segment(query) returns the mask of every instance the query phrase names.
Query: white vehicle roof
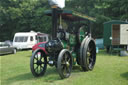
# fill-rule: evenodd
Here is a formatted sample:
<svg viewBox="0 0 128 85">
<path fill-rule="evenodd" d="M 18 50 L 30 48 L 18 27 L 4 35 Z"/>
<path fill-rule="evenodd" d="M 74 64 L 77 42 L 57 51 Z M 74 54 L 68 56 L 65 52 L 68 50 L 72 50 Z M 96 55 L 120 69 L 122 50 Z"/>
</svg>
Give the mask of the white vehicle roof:
<svg viewBox="0 0 128 85">
<path fill-rule="evenodd" d="M 19 32 L 14 35 L 17 36 L 26 36 L 39 35 L 48 35 L 48 34 L 37 32 L 31 31 L 29 32 Z"/>
<path fill-rule="evenodd" d="M 16 33 L 15 36 L 26 36 L 37 35 L 37 33 L 24 32 L 18 32 L 20 33 Z"/>
</svg>

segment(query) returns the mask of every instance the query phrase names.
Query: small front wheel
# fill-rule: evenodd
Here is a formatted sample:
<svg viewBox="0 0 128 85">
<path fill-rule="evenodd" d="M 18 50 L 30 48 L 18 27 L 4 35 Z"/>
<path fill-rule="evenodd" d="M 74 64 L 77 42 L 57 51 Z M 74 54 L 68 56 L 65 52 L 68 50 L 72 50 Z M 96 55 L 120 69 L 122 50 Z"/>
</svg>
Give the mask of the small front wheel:
<svg viewBox="0 0 128 85">
<path fill-rule="evenodd" d="M 57 69 L 59 74 L 62 79 L 67 78 L 70 76 L 72 68 L 72 57 L 70 53 L 67 49 L 63 49 L 59 54 L 57 62 Z"/>
<path fill-rule="evenodd" d="M 38 49 L 34 51 L 31 58 L 30 63 L 30 67 L 32 74 L 36 77 L 43 76 L 46 70 L 47 66 L 47 59 L 45 54 L 42 50 Z"/>
</svg>

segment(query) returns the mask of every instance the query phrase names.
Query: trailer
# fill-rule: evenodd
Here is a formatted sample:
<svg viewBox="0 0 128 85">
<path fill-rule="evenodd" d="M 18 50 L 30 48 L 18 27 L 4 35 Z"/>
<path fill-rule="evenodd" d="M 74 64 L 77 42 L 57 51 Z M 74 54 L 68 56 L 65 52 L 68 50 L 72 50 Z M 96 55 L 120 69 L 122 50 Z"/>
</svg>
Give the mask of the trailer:
<svg viewBox="0 0 128 85">
<path fill-rule="evenodd" d="M 49 35 L 48 34 L 37 32 L 31 31 L 29 32 L 19 32 L 15 33 L 13 40 L 13 46 L 16 47 L 17 50 L 28 49 L 32 49 L 32 47 L 36 44 L 40 42 L 44 42 L 49 40 Z"/>
<path fill-rule="evenodd" d="M 115 52 L 119 53 L 120 56 L 120 51 L 127 51 L 128 47 L 128 22 L 116 20 L 112 20 L 114 21 L 105 22 L 104 25 L 104 46 L 106 47 L 106 51 L 109 53 L 111 53 Z"/>
</svg>

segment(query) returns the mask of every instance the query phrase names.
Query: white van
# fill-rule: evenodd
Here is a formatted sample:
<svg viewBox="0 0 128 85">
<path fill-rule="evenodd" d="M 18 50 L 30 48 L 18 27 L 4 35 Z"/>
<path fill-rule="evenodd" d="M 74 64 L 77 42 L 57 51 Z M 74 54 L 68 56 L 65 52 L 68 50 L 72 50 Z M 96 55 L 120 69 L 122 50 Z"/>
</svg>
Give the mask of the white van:
<svg viewBox="0 0 128 85">
<path fill-rule="evenodd" d="M 49 39 L 49 35 L 48 34 L 37 32 L 31 31 L 29 32 L 21 32 L 15 33 L 13 40 L 13 46 L 17 48 L 18 49 L 32 49 L 33 46 L 39 42 L 47 42 Z"/>
</svg>

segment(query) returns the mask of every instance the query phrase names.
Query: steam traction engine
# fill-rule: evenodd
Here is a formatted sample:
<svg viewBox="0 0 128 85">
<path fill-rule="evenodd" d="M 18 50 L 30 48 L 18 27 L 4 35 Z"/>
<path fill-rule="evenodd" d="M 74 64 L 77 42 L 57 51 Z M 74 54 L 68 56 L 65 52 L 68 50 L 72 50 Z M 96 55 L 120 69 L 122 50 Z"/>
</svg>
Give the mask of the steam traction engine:
<svg viewBox="0 0 128 85">
<path fill-rule="evenodd" d="M 93 69 L 95 64 L 96 58 L 96 46 L 94 41 L 92 37 L 91 38 L 90 26 L 89 22 L 95 22 L 95 19 L 91 17 L 75 12 L 67 10 L 63 10 L 55 8 L 52 9 L 54 10 L 48 10 L 44 13 L 49 16 L 52 16 L 52 39 L 45 43 L 45 45 L 44 49 L 38 49 L 33 52 L 30 63 L 30 66 L 32 74 L 37 77 L 39 76 L 43 76 L 46 70 L 48 63 L 50 66 L 54 66 L 56 67 L 59 74 L 62 79 L 65 78 L 69 77 L 71 73 L 73 65 L 77 64 L 80 65 L 84 72 L 85 71 L 89 71 Z M 80 21 L 84 22 L 85 20 L 86 24 L 82 24 L 82 26 L 72 27 L 73 28 L 64 29 L 64 27 L 62 27 L 62 20 L 64 20 L 67 22 L 73 23 L 77 21 L 81 23 Z M 58 24 L 59 22 L 59 26 Z"/>
</svg>

